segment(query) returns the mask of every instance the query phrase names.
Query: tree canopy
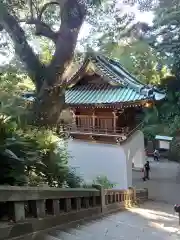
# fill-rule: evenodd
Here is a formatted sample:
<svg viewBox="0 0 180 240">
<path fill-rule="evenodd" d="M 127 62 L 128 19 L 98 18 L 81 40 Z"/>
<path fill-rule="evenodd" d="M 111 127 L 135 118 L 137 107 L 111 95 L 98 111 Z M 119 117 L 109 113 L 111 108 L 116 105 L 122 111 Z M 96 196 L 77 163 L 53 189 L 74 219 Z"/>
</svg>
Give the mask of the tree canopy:
<svg viewBox="0 0 180 240">
<path fill-rule="evenodd" d="M 81 27 L 85 21 L 91 25 L 91 33 L 98 33 L 101 28 L 101 34 L 97 36 L 98 40 L 97 45 L 98 47 L 103 43 L 113 42 L 125 36 L 129 32 L 128 29 L 132 29 L 134 22 L 134 15 L 130 12 L 124 12 L 123 7 L 126 1 L 106 0 L 65 0 L 51 1 L 27 0 L 18 1 L 0 0 L 0 25 L 1 35 L 7 39 L 10 38 L 13 44 L 15 52 L 24 66 L 28 75 L 35 85 L 36 95 L 36 100 L 33 106 L 31 114 L 31 123 L 35 123 L 41 126 L 53 126 L 58 123 L 60 114 L 65 105 L 64 92 L 68 82 L 67 70 L 73 59 Z M 43 47 L 36 46 L 36 43 L 30 40 L 34 39 L 34 36 L 39 37 L 44 40 L 45 37 L 48 41 L 49 51 L 49 56 L 46 62 L 42 62 L 38 55 L 39 47 L 43 51 Z M 2 41 L 1 45 L 8 45 L 7 41 Z M 89 45 L 87 42 L 83 45 Z M 35 45 L 33 48 L 31 44 Z"/>
</svg>

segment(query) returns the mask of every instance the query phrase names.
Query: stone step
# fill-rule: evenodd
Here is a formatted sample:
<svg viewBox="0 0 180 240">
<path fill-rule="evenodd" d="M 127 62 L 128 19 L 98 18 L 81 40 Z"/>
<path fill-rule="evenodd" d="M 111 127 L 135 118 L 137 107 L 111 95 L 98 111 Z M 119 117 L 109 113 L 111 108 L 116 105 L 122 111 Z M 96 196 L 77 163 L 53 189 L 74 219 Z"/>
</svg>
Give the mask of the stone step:
<svg viewBox="0 0 180 240">
<path fill-rule="evenodd" d="M 68 234 L 73 234 L 71 235 L 76 236 L 80 238 L 81 239 L 87 240 L 91 240 L 94 239 L 94 235 L 95 234 L 84 231 L 80 228 L 74 229 L 76 228 L 73 228 L 69 229 L 63 231 L 70 233 Z"/>
<path fill-rule="evenodd" d="M 61 240 L 83 240 L 83 238 L 80 238 L 80 237 L 64 231 L 60 230 L 55 230 L 51 231 L 48 231 L 48 236 L 52 236 L 52 237 L 56 238 L 56 240 L 59 240 L 57 239 Z M 49 239 L 44 239 L 47 240 L 51 240 L 51 238 Z M 52 240 L 55 240 L 55 239 L 52 238 Z"/>
<path fill-rule="evenodd" d="M 60 238 L 56 238 L 56 237 L 44 234 L 40 234 L 38 235 L 34 238 L 32 239 L 35 240 L 62 240 Z"/>
</svg>

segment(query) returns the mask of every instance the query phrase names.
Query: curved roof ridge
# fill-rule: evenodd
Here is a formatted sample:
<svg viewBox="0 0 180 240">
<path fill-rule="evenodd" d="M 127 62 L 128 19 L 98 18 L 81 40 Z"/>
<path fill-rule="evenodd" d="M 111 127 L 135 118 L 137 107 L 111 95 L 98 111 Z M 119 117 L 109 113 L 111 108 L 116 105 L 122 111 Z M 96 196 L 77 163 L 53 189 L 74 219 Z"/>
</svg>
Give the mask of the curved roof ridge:
<svg viewBox="0 0 180 240">
<path fill-rule="evenodd" d="M 116 74 L 119 79 L 120 76 L 118 75 L 121 74 L 122 75 L 121 78 L 124 80 L 121 80 L 121 82 L 124 81 L 124 85 L 129 85 L 137 91 L 140 92 L 140 90 L 141 86 L 137 86 L 139 85 L 133 82 L 132 83 L 130 79 L 125 80 L 124 78 L 125 76 L 123 74 L 119 73 L 118 72 L 117 70 L 113 68 L 113 70 L 111 66 L 108 67 L 111 68 L 114 73 L 116 73 Z M 101 61 L 106 61 L 106 64 L 109 64 L 109 62 L 107 62 L 107 60 L 103 57 L 101 57 Z"/>
<path fill-rule="evenodd" d="M 148 85 L 141 82 L 134 76 L 127 71 L 119 62 L 113 59 L 108 58 L 103 56 L 103 57 L 108 64 L 114 65 L 118 67 L 122 72 L 118 74 L 122 74 L 126 79 L 124 78 L 125 81 L 127 81 L 130 87 L 137 89 L 143 94 L 147 96 L 156 98 L 155 94 L 156 95 L 159 94 L 158 98 L 163 98 L 165 97 L 165 91 L 162 91 L 156 87 L 155 87 L 152 85 Z M 118 72 L 118 70 L 113 67 L 114 71 Z M 162 95 L 164 96 L 160 97 L 160 95 Z"/>
<path fill-rule="evenodd" d="M 159 100 L 164 98 L 165 96 L 165 92 L 160 91 L 158 88 L 151 85 L 148 85 L 141 82 L 124 68 L 119 61 L 106 57 L 99 53 L 92 50 L 88 51 L 81 66 L 71 78 L 68 85 L 72 86 L 71 85 L 71 84 L 75 85 L 83 74 L 85 73 L 88 65 L 91 62 L 95 65 L 98 70 L 109 79 L 109 83 L 111 81 L 117 84 L 120 84 L 124 86 L 128 86 L 135 90 L 138 93 L 140 93 L 147 97 L 154 98 Z"/>
<path fill-rule="evenodd" d="M 155 86 L 148 84 L 146 84 L 140 81 L 133 75 L 126 70 L 121 63 L 116 60 L 112 59 L 110 59 L 108 60 L 113 62 L 122 69 L 125 73 L 129 75 L 129 78 L 130 76 L 133 80 L 134 81 L 138 83 L 142 86 L 142 90 L 144 88 L 146 88 L 150 90 L 154 90 L 158 92 L 159 93 L 163 93 L 165 92 L 159 89 Z"/>
</svg>

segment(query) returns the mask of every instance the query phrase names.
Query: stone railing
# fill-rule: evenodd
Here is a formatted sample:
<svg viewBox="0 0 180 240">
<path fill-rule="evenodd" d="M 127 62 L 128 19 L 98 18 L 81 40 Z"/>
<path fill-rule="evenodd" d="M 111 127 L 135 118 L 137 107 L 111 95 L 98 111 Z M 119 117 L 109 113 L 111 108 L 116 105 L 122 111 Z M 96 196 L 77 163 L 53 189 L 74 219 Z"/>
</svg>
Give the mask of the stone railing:
<svg viewBox="0 0 180 240">
<path fill-rule="evenodd" d="M 68 189 L 28 187 L 20 187 L 0 186 L 0 240 L 21 236 L 53 227 L 58 225 L 65 224 L 69 222 L 76 221 L 91 217 L 96 217 L 102 214 L 106 214 L 115 211 L 129 207 L 136 201 L 136 191 L 132 189 L 124 191 L 122 190 L 105 190 L 100 186 L 96 186 L 91 189 Z M 143 198 L 145 201 L 145 190 L 140 190 L 138 193 L 140 197 L 142 191 Z M 22 240 L 27 238 L 18 238 Z"/>
<path fill-rule="evenodd" d="M 107 189 L 109 190 L 104 190 L 104 198 L 105 202 L 104 211 L 108 212 L 113 211 L 119 209 L 131 207 L 136 201 L 136 193 L 134 189 L 130 189 L 125 191 L 121 190 L 117 190 Z"/>
<path fill-rule="evenodd" d="M 142 203 L 146 201 L 147 201 L 148 197 L 148 189 L 144 188 L 145 189 L 137 189 L 136 192 L 136 202 L 138 203 Z"/>
</svg>

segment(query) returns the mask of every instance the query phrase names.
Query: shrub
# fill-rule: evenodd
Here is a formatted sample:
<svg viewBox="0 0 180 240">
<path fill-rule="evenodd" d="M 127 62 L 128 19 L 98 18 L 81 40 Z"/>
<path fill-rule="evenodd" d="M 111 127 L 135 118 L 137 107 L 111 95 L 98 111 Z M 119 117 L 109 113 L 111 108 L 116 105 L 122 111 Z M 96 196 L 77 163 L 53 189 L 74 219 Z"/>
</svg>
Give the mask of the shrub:
<svg viewBox="0 0 180 240">
<path fill-rule="evenodd" d="M 99 184 L 105 188 L 106 189 L 110 189 L 115 187 L 116 185 L 116 183 L 114 183 L 109 180 L 108 179 L 106 176 L 98 176 L 93 182 L 93 184 Z"/>
</svg>

